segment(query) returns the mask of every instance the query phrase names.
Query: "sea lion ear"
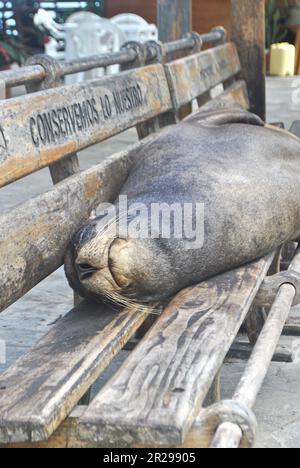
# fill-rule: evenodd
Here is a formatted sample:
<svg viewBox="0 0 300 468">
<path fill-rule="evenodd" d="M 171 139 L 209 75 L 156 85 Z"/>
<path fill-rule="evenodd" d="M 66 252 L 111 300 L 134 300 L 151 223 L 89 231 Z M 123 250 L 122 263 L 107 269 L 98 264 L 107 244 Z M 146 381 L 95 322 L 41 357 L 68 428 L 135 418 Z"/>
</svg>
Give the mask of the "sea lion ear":
<svg viewBox="0 0 300 468">
<path fill-rule="evenodd" d="M 189 116 L 184 121 L 191 124 L 205 125 L 209 125 L 218 126 L 230 124 L 244 124 L 260 126 L 264 126 L 265 124 L 262 119 L 258 116 L 252 113 L 247 111 L 239 106 L 229 108 L 210 111 L 203 111 L 199 110 Z"/>
</svg>

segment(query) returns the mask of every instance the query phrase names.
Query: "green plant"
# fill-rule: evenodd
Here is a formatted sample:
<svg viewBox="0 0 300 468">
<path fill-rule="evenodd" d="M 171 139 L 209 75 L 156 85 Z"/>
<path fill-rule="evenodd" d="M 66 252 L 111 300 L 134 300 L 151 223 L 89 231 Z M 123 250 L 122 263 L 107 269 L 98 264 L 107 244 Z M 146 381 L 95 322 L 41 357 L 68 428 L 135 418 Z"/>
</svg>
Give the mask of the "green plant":
<svg viewBox="0 0 300 468">
<path fill-rule="evenodd" d="M 285 26 L 285 22 L 284 7 L 288 8 L 288 1 L 280 2 L 280 7 L 278 0 L 268 0 L 266 7 L 266 48 L 269 49 L 273 43 L 277 43 L 282 41 L 286 38 L 288 30 Z"/>
<path fill-rule="evenodd" d="M 0 66 L 2 67 L 10 64 L 14 62 L 18 63 L 19 65 L 23 64 L 29 55 L 27 51 L 23 47 L 20 42 L 17 38 L 5 36 L 2 40 L 0 38 Z"/>
</svg>

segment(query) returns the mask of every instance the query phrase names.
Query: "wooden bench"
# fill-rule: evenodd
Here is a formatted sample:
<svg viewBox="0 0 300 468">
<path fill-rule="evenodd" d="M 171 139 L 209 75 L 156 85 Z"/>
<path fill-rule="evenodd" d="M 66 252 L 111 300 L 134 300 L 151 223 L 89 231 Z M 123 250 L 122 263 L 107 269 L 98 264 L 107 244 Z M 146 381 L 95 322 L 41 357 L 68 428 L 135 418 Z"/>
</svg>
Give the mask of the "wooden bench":
<svg viewBox="0 0 300 468">
<path fill-rule="evenodd" d="M 265 295 L 257 296 L 276 255 L 272 252 L 268 257 L 180 292 L 165 309 L 138 344 L 132 338 L 143 335 L 149 316 L 137 310 L 124 310 L 117 314 L 107 306 L 83 301 L 56 323 L 38 343 L 0 376 L 0 442 L 5 446 L 66 447 L 113 446 L 117 447 L 152 446 L 188 447 L 251 446 L 254 440 L 256 420 L 251 410 L 273 355 L 296 292 L 288 276 L 283 277 L 273 305 L 232 401 L 219 401 L 219 371 L 243 324 L 256 297 L 263 303 Z M 24 72 L 32 77 L 34 71 L 44 78 L 38 85 L 28 86 L 29 95 L 1 102 L 0 186 L 4 186 L 49 165 L 55 187 L 1 216 L 0 231 L 0 308 L 1 312 L 62 265 L 64 255 L 69 239 L 100 203 L 115 198 L 134 161 L 134 148 L 112 156 L 95 167 L 79 173 L 78 151 L 136 125 L 141 140 L 137 145 L 144 145 L 161 126 L 177 123 L 179 109 L 195 100 L 206 110 L 237 103 L 247 109 L 249 105 L 245 82 L 236 79 L 241 67 L 234 43 L 227 43 L 224 31 L 219 29 L 201 37 L 194 34 L 172 44 L 128 44 L 120 56 L 134 67 L 117 75 L 77 85 L 59 87 L 63 70 L 50 58 L 36 57 Z M 128 342 L 132 349 L 128 358 L 88 406 L 76 406 L 81 399 L 117 354 Z M 176 50 L 189 50 L 189 55 L 167 63 L 168 53 Z M 222 83 L 224 90 L 212 100 L 210 91 Z M 300 257 L 297 253 L 292 263 L 292 270 L 300 271 Z M 215 45 L 201 53 L 201 40 Z M 122 102 L 123 92 L 131 94 L 130 104 Z"/>
</svg>

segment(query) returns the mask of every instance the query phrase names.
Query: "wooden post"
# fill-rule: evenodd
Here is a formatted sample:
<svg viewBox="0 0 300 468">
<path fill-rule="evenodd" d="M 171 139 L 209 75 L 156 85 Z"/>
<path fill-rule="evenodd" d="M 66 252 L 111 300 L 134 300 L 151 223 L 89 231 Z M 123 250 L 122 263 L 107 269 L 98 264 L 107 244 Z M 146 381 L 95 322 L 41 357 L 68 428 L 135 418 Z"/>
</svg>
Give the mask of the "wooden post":
<svg viewBox="0 0 300 468">
<path fill-rule="evenodd" d="M 157 15 L 159 35 L 159 40 L 163 42 L 168 42 L 181 39 L 184 34 L 192 30 L 192 4 L 191 0 L 157 0 Z"/>
<path fill-rule="evenodd" d="M 207 395 L 204 402 L 203 407 L 208 407 L 220 401 L 221 399 L 221 391 L 220 376 L 220 372 L 222 371 L 218 371 Z"/>
<path fill-rule="evenodd" d="M 184 34 L 189 33 L 192 29 L 192 0 L 157 0 L 157 19 L 159 39 L 163 43 L 177 40 L 182 38 Z M 187 116 L 192 110 L 192 105 L 185 105 L 178 113 L 178 118 L 180 120 Z M 169 60 L 175 59 L 179 57 L 175 52 L 174 56 L 169 56 Z"/>
<path fill-rule="evenodd" d="M 234 43 L 236 44 L 242 66 L 242 77 L 247 83 L 250 101 L 250 109 L 264 120 L 266 115 L 265 102 L 265 0 L 231 0 L 231 26 L 232 32 L 231 36 Z"/>
</svg>

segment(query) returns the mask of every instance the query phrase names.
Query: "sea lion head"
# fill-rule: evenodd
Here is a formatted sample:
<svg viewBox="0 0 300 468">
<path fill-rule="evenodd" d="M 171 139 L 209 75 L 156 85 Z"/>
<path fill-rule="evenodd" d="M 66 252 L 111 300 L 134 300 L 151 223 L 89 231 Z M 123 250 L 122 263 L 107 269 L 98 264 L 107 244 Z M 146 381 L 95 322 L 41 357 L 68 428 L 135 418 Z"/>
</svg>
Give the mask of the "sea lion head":
<svg viewBox="0 0 300 468">
<path fill-rule="evenodd" d="M 128 237 L 122 238 L 114 234 L 116 220 L 111 221 L 103 229 L 103 219 L 99 217 L 85 225 L 72 239 L 65 257 L 65 270 L 70 286 L 82 296 L 96 300 L 106 299 L 116 304 L 127 305 L 134 303 L 145 303 L 162 302 L 174 293 L 178 282 L 171 266 L 170 258 L 167 249 L 162 249 L 157 239 L 133 238 Z"/>
</svg>

